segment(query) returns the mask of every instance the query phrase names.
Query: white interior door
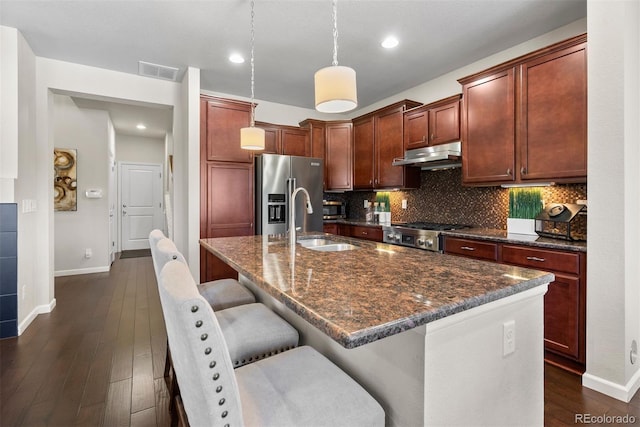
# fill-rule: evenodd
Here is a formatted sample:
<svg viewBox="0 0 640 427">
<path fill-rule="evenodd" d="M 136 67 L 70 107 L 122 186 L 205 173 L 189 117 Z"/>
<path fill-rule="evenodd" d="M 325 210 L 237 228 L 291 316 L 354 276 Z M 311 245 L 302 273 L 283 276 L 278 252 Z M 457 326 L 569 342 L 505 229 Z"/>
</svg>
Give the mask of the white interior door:
<svg viewBox="0 0 640 427">
<path fill-rule="evenodd" d="M 162 166 L 158 164 L 137 164 L 120 162 L 121 218 L 122 250 L 144 249 L 149 248 L 148 235 L 154 228 L 163 229 L 162 188 Z"/>
</svg>

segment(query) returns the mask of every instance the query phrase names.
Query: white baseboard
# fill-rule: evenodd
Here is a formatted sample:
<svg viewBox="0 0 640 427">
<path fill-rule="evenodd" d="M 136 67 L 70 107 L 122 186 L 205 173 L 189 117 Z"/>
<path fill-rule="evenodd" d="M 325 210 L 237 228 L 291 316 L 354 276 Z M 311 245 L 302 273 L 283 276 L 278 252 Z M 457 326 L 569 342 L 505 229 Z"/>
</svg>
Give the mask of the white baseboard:
<svg viewBox="0 0 640 427">
<path fill-rule="evenodd" d="M 41 314 L 50 313 L 55 308 L 56 304 L 56 299 L 54 298 L 49 304 L 45 305 L 41 305 L 34 308 L 28 315 L 18 326 L 18 335 L 20 336 L 24 332 L 37 316 L 37 315 Z"/>
<path fill-rule="evenodd" d="M 640 371 L 639 369 L 625 385 L 621 385 L 588 373 L 583 374 L 582 379 L 582 385 L 586 387 L 627 403 L 631 400 L 640 387 Z"/>
<path fill-rule="evenodd" d="M 74 275 L 89 274 L 93 273 L 110 272 L 110 266 L 102 266 L 98 267 L 86 268 L 81 269 L 65 270 L 54 271 L 54 277 L 69 276 Z"/>
</svg>

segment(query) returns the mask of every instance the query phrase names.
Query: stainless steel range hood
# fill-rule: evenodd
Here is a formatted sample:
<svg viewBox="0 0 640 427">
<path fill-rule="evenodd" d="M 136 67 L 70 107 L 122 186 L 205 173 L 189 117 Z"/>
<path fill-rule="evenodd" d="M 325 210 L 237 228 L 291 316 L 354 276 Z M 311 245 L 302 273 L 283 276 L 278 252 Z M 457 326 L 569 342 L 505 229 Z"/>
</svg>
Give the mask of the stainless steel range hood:
<svg viewBox="0 0 640 427">
<path fill-rule="evenodd" d="M 405 158 L 397 158 L 393 160 L 392 165 L 397 166 L 410 166 L 419 167 L 423 170 L 433 170 L 455 168 L 461 166 L 461 142 L 456 142 L 428 147 L 426 147 L 405 151 Z"/>
</svg>

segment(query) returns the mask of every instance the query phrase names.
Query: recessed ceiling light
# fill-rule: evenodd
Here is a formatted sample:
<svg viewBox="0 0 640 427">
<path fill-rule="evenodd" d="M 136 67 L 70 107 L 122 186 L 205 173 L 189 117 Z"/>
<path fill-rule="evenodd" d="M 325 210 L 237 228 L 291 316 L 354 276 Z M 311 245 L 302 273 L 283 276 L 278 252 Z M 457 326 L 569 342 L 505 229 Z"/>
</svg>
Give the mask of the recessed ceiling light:
<svg viewBox="0 0 640 427">
<path fill-rule="evenodd" d="M 144 124 L 140 123 L 136 125 L 136 127 L 137 129 L 142 130 L 146 129 L 146 126 Z"/>
<path fill-rule="evenodd" d="M 240 64 L 245 62 L 245 60 L 243 56 L 237 53 L 234 53 L 229 56 L 229 61 Z"/>
<path fill-rule="evenodd" d="M 399 43 L 398 39 L 396 37 L 392 36 L 388 36 L 382 41 L 381 46 L 385 48 L 390 49 L 396 47 Z"/>
</svg>

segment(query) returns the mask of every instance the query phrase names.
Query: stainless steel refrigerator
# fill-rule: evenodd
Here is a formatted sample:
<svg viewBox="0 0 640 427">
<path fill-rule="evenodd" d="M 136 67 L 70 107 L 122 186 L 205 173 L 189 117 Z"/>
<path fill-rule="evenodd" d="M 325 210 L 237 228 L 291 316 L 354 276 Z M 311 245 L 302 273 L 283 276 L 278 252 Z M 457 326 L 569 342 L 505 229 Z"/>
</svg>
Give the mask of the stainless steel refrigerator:
<svg viewBox="0 0 640 427">
<path fill-rule="evenodd" d="M 298 193 L 295 203 L 296 225 L 297 230 L 304 231 L 323 231 L 322 201 L 323 197 L 323 159 L 316 158 L 270 154 L 262 154 L 256 158 L 256 234 L 285 234 L 289 228 L 289 217 L 290 195 L 295 188 L 302 187 L 308 191 L 313 210 L 313 214 L 308 214 L 306 209 L 304 193 Z"/>
</svg>

